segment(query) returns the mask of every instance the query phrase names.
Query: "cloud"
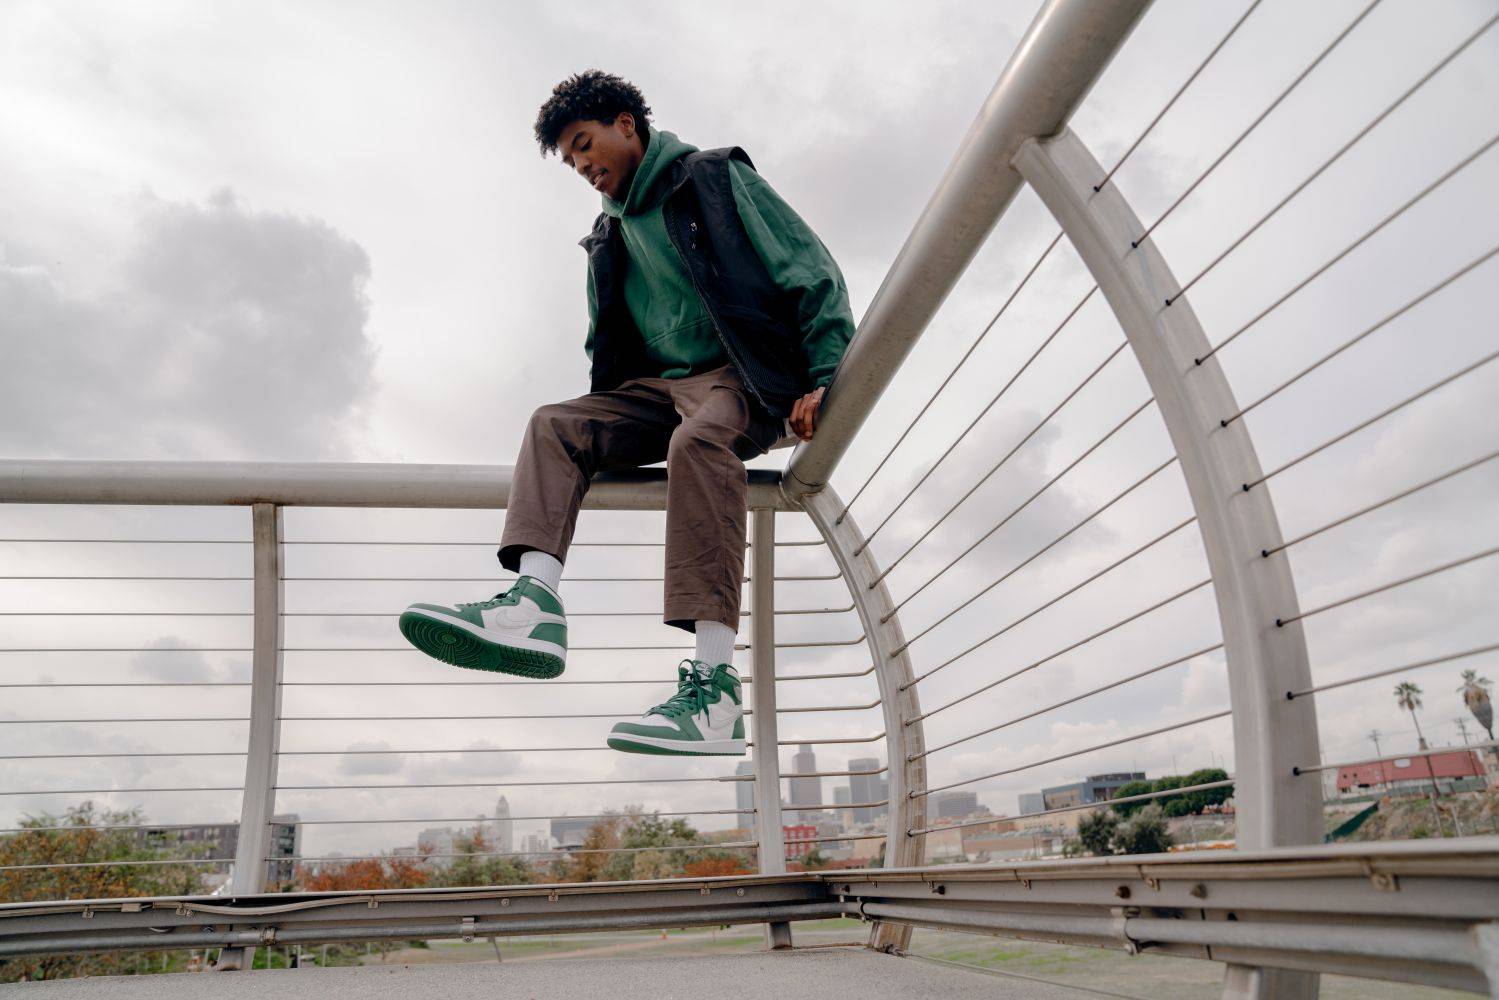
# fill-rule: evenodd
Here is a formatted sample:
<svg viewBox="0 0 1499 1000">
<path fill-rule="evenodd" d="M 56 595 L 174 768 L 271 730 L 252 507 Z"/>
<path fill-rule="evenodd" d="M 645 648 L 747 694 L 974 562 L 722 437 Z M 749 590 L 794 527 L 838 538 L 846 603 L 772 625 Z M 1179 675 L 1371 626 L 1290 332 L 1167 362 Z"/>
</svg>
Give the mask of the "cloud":
<svg viewBox="0 0 1499 1000">
<path fill-rule="evenodd" d="M 44 267 L 7 264 L 0 255 L 0 340 L 15 346 L 0 372 L 0 447 L 9 456 L 89 458 L 247 458 L 324 460 L 347 457 L 372 391 L 376 349 L 366 332 L 370 305 L 364 289 L 371 275 L 369 257 L 358 244 L 319 219 L 248 209 L 225 187 L 203 204 L 166 201 L 145 193 L 133 199 L 132 242 L 115 264 L 108 285 L 96 293 L 76 292 Z"/>
<path fill-rule="evenodd" d="M 377 742 L 357 742 L 349 745 L 348 749 L 350 753 L 342 757 L 340 763 L 340 771 L 347 775 L 378 775 L 395 774 L 402 770 L 404 759 L 399 753 L 388 755 L 368 752 L 394 749 L 387 741 Z"/>
<path fill-rule="evenodd" d="M 146 651 L 131 658 L 131 665 L 144 676 L 154 680 L 172 682 L 219 681 L 228 679 L 227 671 L 210 663 L 207 657 L 176 636 L 162 636 L 146 642 Z"/>
</svg>

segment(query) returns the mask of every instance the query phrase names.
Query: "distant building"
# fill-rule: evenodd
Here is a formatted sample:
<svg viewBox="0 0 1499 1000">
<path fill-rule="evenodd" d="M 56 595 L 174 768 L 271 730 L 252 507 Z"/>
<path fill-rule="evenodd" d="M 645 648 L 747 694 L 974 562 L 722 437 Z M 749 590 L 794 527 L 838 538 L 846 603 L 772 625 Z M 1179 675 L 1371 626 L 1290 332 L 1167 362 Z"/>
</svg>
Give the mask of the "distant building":
<svg viewBox="0 0 1499 1000">
<path fill-rule="evenodd" d="M 1020 793 L 1018 797 L 1018 806 L 1019 814 L 1023 816 L 1043 812 L 1046 808 L 1043 794 L 1039 792 Z"/>
<path fill-rule="evenodd" d="M 816 848 L 817 844 L 814 839 L 818 836 L 817 827 L 812 824 L 783 825 L 783 837 L 785 845 L 785 855 L 787 860 L 794 860 L 802 858 Z"/>
<path fill-rule="evenodd" d="M 457 834 L 452 828 L 430 828 L 420 832 L 417 838 L 418 853 L 427 858 L 429 864 L 439 868 L 448 868 L 455 859 L 450 856 L 456 852 L 456 842 Z"/>
<path fill-rule="evenodd" d="M 849 791 L 852 803 L 866 803 L 883 801 L 886 797 L 884 790 L 885 778 L 882 774 L 856 774 L 849 775 Z M 875 822 L 877 818 L 885 812 L 885 807 L 866 807 L 853 809 L 852 821 L 856 824 L 867 824 Z M 847 769 L 854 772 L 874 772 L 882 768 L 877 758 L 858 758 L 849 760 Z"/>
<path fill-rule="evenodd" d="M 1337 775 L 1336 788 L 1339 793 L 1348 794 L 1372 789 L 1401 788 L 1416 783 L 1428 786 L 1433 778 L 1439 783 L 1469 778 L 1483 778 L 1485 771 L 1477 753 L 1470 750 L 1455 750 L 1422 757 L 1406 757 L 1394 756 L 1365 764 L 1340 767 Z"/>
<path fill-rule="evenodd" d="M 1111 800 L 1121 786 L 1130 782 L 1144 780 L 1144 772 L 1119 772 L 1089 776 L 1085 781 L 1041 790 L 1045 809 L 1057 809 Z"/>
<path fill-rule="evenodd" d="M 790 780 L 791 804 L 793 808 L 813 806 L 823 805 L 821 777 L 793 777 Z M 817 771 L 815 754 L 811 746 L 806 746 L 795 755 L 793 761 L 793 772 L 797 775 L 813 774 Z M 797 818 L 805 823 L 815 823 L 818 818 L 816 810 L 802 810 L 798 812 Z"/>
<path fill-rule="evenodd" d="M 488 839 L 492 851 L 500 853 L 511 853 L 515 851 L 513 823 L 509 803 L 502 795 L 497 802 L 493 820 L 489 825 Z"/>
<path fill-rule="evenodd" d="M 544 835 L 537 833 L 529 833 L 524 838 L 522 844 L 522 851 L 528 855 L 536 855 L 546 853 L 548 849 L 547 839 Z"/>
<path fill-rule="evenodd" d="M 845 786 L 835 786 L 834 791 L 834 803 L 843 807 L 849 806 L 852 801 L 852 789 Z M 855 810 L 840 807 L 834 814 L 840 827 L 845 828 L 852 826 L 854 822 L 853 815 Z"/>
<path fill-rule="evenodd" d="M 932 819 L 942 819 L 946 818 L 961 819 L 978 813 L 980 809 L 975 792 L 948 791 L 935 794 L 932 798 L 935 815 L 927 818 Z"/>
<path fill-rule="evenodd" d="M 737 822 L 748 826 L 755 807 L 755 791 L 756 787 L 754 781 L 739 781 L 734 783 L 735 787 L 735 808 L 740 811 Z M 755 765 L 753 761 L 743 761 L 737 767 L 735 773 L 740 776 L 751 775 L 755 774 Z"/>
<path fill-rule="evenodd" d="M 554 846 L 559 849 L 575 849 L 581 846 L 586 835 L 597 820 L 590 818 L 571 818 L 563 817 L 550 820 L 550 833 Z"/>
<path fill-rule="evenodd" d="M 200 858 L 233 861 L 238 853 L 239 823 L 187 825 L 144 825 L 130 831 L 132 837 L 139 846 L 168 851 L 171 857 Z M 270 844 L 265 879 L 269 887 L 295 879 L 295 860 L 301 849 L 301 827 L 297 814 L 280 814 L 272 817 Z"/>
</svg>

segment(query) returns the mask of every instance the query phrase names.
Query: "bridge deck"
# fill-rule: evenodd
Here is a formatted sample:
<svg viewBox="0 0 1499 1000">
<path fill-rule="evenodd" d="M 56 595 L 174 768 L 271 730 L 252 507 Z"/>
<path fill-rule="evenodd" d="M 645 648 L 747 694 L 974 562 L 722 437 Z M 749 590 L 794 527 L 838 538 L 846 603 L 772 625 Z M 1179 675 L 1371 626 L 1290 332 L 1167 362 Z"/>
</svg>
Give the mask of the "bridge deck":
<svg viewBox="0 0 1499 1000">
<path fill-rule="evenodd" d="M 990 1000 L 998 994 L 1018 1000 L 1068 1000 L 1085 995 L 1079 991 L 993 976 L 875 952 L 862 947 L 832 947 L 718 956 L 549 960 L 445 965 L 390 966 L 95 978 L 0 986 L 0 997 L 45 1000 L 198 1000 L 207 995 L 219 1000 L 410 1000 L 414 997 L 440 997 L 444 1000 L 491 1000 L 496 997 L 574 1000 L 781 1000 L 853 995 L 866 1000 L 935 996 L 950 1000 Z"/>
</svg>

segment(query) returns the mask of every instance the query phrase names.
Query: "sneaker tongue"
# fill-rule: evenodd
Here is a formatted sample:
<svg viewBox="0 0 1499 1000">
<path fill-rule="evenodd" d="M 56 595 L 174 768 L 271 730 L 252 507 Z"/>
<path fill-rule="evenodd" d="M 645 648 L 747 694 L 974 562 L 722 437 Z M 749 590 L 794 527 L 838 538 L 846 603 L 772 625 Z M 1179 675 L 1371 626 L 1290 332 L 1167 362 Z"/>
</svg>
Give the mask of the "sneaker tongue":
<svg viewBox="0 0 1499 1000">
<path fill-rule="evenodd" d="M 701 661 L 694 661 L 694 670 L 699 679 L 706 681 L 712 677 L 716 669 L 716 665 L 711 665 Z"/>
</svg>

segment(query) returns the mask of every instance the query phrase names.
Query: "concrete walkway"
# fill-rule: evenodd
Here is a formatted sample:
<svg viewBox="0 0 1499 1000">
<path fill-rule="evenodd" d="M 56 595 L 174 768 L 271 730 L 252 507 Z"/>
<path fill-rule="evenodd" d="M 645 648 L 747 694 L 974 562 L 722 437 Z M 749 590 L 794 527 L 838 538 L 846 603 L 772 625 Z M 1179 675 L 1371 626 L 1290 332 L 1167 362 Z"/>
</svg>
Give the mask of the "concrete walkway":
<svg viewBox="0 0 1499 1000">
<path fill-rule="evenodd" d="M 993 1000 L 1000 997 L 1018 1000 L 1076 1000 L 1087 992 L 988 975 L 850 947 L 718 956 L 552 960 L 535 962 L 341 968 L 111 977 L 0 986 L 0 998 L 22 1000 L 397 1000 L 495 1000 L 739 1000 L 794 1000 L 835 997 L 851 1000 L 888 1000 L 941 996 L 942 1000 Z"/>
</svg>

